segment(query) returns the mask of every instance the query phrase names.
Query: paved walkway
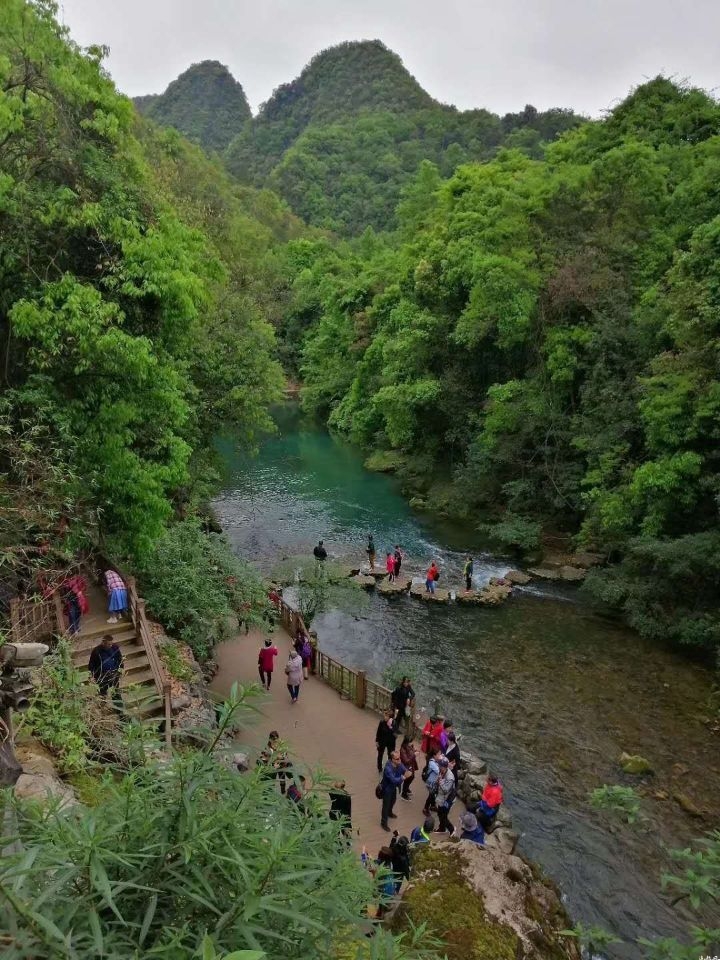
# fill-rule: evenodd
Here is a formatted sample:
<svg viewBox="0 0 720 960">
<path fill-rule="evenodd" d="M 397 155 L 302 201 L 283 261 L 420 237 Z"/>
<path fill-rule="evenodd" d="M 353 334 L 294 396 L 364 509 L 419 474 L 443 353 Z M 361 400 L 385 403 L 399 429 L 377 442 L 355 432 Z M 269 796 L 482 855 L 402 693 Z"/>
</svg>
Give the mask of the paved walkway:
<svg viewBox="0 0 720 960">
<path fill-rule="evenodd" d="M 311 770 L 323 769 L 338 779 L 344 779 L 352 798 L 352 820 L 355 844 L 359 850 L 365 844 L 370 855 L 375 856 L 382 845 L 388 843 L 391 836 L 380 828 L 380 802 L 375 798 L 374 790 L 379 778 L 376 766 L 375 733 L 380 717 L 345 700 L 325 682 L 313 677 L 303 683 L 297 704 L 292 705 L 285 684 L 284 667 L 290 647 L 290 638 L 277 628 L 272 637 L 279 651 L 270 692 L 264 694 L 258 726 L 240 734 L 239 739 L 257 749 L 264 747 L 270 730 L 275 729 L 289 745 L 295 758 Z M 247 637 L 243 635 L 216 648 L 215 655 L 220 668 L 210 687 L 226 696 L 233 682 L 259 681 L 257 669 L 257 655 L 265 635 L 258 631 L 251 631 Z M 422 808 L 427 793 L 418 771 L 413 785 L 415 797 L 408 803 L 398 798 L 395 806 L 396 820 L 389 822 L 404 836 L 423 821 Z M 464 809 L 459 800 L 453 807 L 451 820 L 456 824 Z"/>
</svg>

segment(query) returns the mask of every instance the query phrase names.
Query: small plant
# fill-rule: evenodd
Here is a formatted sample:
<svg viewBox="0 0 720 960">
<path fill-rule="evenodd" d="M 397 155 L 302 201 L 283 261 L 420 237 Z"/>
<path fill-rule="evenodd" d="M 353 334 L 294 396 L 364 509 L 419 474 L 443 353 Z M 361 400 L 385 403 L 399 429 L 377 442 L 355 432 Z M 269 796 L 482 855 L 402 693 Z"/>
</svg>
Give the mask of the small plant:
<svg viewBox="0 0 720 960">
<path fill-rule="evenodd" d="M 62 772 L 82 771 L 88 765 L 89 743 L 91 730 L 89 717 L 93 692 L 89 686 L 83 684 L 80 672 L 73 667 L 67 641 L 61 640 L 52 654 L 46 657 L 40 672 L 40 680 L 30 700 L 30 708 L 23 714 L 19 725 L 25 728 L 55 754 Z"/>
<path fill-rule="evenodd" d="M 618 938 L 597 926 L 587 926 L 579 921 L 573 928 L 560 931 L 560 935 L 577 939 L 584 953 L 592 960 L 596 953 L 603 948 L 620 942 Z"/>
<path fill-rule="evenodd" d="M 158 645 L 158 651 L 171 677 L 182 682 L 189 682 L 193 680 L 194 675 L 191 668 L 184 658 L 177 643 L 169 639 L 165 642 Z"/>
<path fill-rule="evenodd" d="M 590 802 L 592 806 L 598 809 L 608 810 L 614 813 L 622 814 L 629 824 L 635 823 L 640 815 L 640 799 L 633 788 L 616 785 L 605 785 L 592 791 L 590 795 Z"/>
</svg>

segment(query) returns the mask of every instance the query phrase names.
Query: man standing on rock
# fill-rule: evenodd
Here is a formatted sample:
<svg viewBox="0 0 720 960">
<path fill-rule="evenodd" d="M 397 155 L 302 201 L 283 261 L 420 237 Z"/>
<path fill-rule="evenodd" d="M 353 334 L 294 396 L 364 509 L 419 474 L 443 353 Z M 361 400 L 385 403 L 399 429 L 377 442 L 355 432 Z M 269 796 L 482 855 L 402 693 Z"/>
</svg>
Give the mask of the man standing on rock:
<svg viewBox="0 0 720 960">
<path fill-rule="evenodd" d="M 396 581 L 399 576 L 403 560 L 403 556 L 399 545 L 395 545 L 394 554 L 393 556 L 394 560 L 394 577 Z"/>
<path fill-rule="evenodd" d="M 468 556 L 464 566 L 463 572 L 466 588 L 466 592 L 470 592 L 472 589 L 472 581 L 474 569 L 473 560 L 471 556 Z"/>
<path fill-rule="evenodd" d="M 385 765 L 380 787 L 382 799 L 381 818 L 381 828 L 389 833 L 388 819 L 398 816 L 393 812 L 398 790 L 404 780 L 413 774 L 401 764 L 399 752 L 393 751 L 389 760 Z"/>
<path fill-rule="evenodd" d="M 374 572 L 375 568 L 376 550 L 373 535 L 368 533 L 368 542 L 366 550 L 368 557 L 370 572 Z"/>
<path fill-rule="evenodd" d="M 316 560 L 321 562 L 327 560 L 327 552 L 324 546 L 324 541 L 320 540 L 317 546 L 313 549 L 313 554 Z"/>
</svg>

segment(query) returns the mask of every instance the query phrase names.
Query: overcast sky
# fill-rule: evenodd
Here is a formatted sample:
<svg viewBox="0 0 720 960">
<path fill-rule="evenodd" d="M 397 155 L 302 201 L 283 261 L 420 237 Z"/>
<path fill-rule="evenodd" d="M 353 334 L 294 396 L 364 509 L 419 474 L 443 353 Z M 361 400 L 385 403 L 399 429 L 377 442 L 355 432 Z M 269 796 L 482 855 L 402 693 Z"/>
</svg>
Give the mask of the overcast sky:
<svg viewBox="0 0 720 960">
<path fill-rule="evenodd" d="M 314 53 L 343 40 L 378 38 L 400 55 L 408 69 L 434 98 L 462 108 L 485 107 L 501 113 L 532 103 L 541 109 L 563 105 L 594 116 L 624 97 L 631 87 L 661 72 L 720 94 L 720 0 L 253 0 L 60 0 L 60 14 L 78 44 L 103 43 L 110 47 L 108 66 L 119 88 L 129 95 L 163 92 L 169 82 L 192 63 L 211 58 L 225 63 L 243 86 L 254 112 L 278 84 L 294 79 Z"/>
</svg>

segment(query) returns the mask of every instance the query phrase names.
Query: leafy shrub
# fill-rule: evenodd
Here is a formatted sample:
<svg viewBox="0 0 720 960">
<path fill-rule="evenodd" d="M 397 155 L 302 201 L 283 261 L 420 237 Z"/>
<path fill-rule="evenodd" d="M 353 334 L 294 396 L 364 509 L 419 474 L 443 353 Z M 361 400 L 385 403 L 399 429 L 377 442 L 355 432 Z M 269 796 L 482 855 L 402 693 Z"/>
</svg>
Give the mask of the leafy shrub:
<svg viewBox="0 0 720 960">
<path fill-rule="evenodd" d="M 201 661 L 208 659 L 215 644 L 230 636 L 240 617 L 248 622 L 259 623 L 267 605 L 266 595 L 261 579 L 254 569 L 234 556 L 225 538 L 220 535 L 203 532 L 199 520 L 192 518 L 174 524 L 156 541 L 140 572 L 142 588 L 152 612 L 167 629 L 189 645 L 197 659 Z"/>
<path fill-rule="evenodd" d="M 611 811 L 623 815 L 628 823 L 633 823 L 638 819 L 640 811 L 640 800 L 634 788 L 615 785 L 604 785 L 592 791 L 590 795 L 590 802 L 593 807 Z"/>
<path fill-rule="evenodd" d="M 194 675 L 192 670 L 189 665 L 183 657 L 179 647 L 174 641 L 168 639 L 168 641 L 158 645 L 158 651 L 170 675 L 177 680 L 184 682 L 188 682 L 192 680 Z"/>
<path fill-rule="evenodd" d="M 21 725 L 56 755 L 60 769 L 65 772 L 79 771 L 87 767 L 91 732 L 89 716 L 95 696 L 93 687 L 82 684 L 82 674 L 73 667 L 67 641 L 61 640 L 54 652 L 45 658 L 28 709 L 22 716 Z"/>
<path fill-rule="evenodd" d="M 348 943 L 364 943 L 366 904 L 373 899 L 373 881 L 341 837 L 339 826 L 311 802 L 304 813 L 286 799 L 258 768 L 242 777 L 203 753 L 195 752 L 161 766 L 144 765 L 108 787 L 101 809 L 39 812 L 18 802 L 18 830 L 25 850 L 0 860 L 0 885 L 8 893 L 0 901 L 0 929 L 18 931 L 4 949 L 5 960 L 38 960 L 151 957 L 161 960 L 188 960 L 245 949 L 264 951 L 267 960 L 301 957 L 332 960 L 339 930 Z M 431 960 L 429 952 L 396 947 L 390 933 L 380 930 L 371 955 L 379 959 Z"/>
<path fill-rule="evenodd" d="M 541 523 L 508 511 L 501 520 L 492 524 L 486 523 L 479 524 L 478 529 L 487 533 L 494 541 L 503 546 L 521 552 L 529 552 L 539 549 L 542 528 Z"/>
</svg>

